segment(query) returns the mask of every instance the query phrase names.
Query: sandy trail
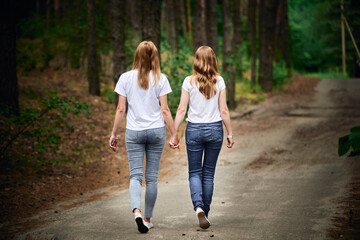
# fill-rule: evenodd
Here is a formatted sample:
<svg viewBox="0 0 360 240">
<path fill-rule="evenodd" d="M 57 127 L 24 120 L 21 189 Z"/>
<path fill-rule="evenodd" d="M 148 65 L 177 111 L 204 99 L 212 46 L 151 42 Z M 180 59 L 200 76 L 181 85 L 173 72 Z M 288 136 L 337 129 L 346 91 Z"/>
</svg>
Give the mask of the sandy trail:
<svg viewBox="0 0 360 240">
<path fill-rule="evenodd" d="M 180 151 L 177 151 L 162 161 L 168 161 L 167 168 L 161 169 L 160 176 L 170 171 L 174 173 L 161 178 L 153 220 L 155 227 L 147 234 L 140 235 L 137 231 L 130 209 L 129 190 L 110 192 L 106 199 L 91 202 L 54 214 L 40 214 L 33 219 L 43 218 L 44 224 L 36 229 L 17 237 L 19 239 L 103 239 L 207 239 L 211 237 L 221 239 L 327 239 L 327 231 L 331 226 L 331 217 L 336 213 L 337 199 L 345 194 L 345 189 L 352 175 L 352 167 L 359 158 L 346 159 L 337 157 L 337 145 L 338 137 L 348 134 L 350 128 L 359 124 L 360 116 L 360 89 L 359 79 L 347 79 L 345 80 L 322 80 L 317 87 L 314 96 L 303 96 L 284 102 L 265 103 L 258 106 L 252 115 L 244 119 L 234 118 L 232 122 L 235 129 L 234 134 L 236 143 L 234 149 L 228 149 L 224 145 L 218 161 L 215 179 L 215 188 L 212 207 L 210 214 L 211 227 L 207 230 L 200 230 L 192 206 L 188 186 L 186 156 L 184 142 Z"/>
</svg>

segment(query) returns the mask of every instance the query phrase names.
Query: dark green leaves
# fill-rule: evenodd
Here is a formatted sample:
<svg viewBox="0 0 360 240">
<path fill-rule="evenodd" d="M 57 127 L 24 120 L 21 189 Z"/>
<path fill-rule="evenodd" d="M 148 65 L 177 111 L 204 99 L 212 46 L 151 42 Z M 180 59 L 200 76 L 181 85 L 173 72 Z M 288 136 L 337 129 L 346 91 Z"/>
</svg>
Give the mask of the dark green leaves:
<svg viewBox="0 0 360 240">
<path fill-rule="evenodd" d="M 350 147 L 353 149 L 349 156 L 355 156 L 360 155 L 360 126 L 358 126 L 351 128 L 350 133 L 351 134 L 339 138 L 338 153 L 339 156 L 343 156 L 344 155 L 349 151 Z"/>
<path fill-rule="evenodd" d="M 340 138 L 339 137 L 338 153 L 339 156 L 342 156 L 347 153 L 350 148 L 351 144 L 350 146 L 349 135 L 345 135 L 347 136 L 344 136 Z"/>
</svg>

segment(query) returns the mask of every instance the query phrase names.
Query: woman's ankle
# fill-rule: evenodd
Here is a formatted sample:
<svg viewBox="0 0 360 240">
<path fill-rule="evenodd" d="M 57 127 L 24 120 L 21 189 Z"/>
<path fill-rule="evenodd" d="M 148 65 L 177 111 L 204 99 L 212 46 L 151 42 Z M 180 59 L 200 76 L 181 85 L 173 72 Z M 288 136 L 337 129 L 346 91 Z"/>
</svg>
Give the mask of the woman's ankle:
<svg viewBox="0 0 360 240">
<path fill-rule="evenodd" d="M 133 214 L 135 215 L 139 213 L 141 214 L 141 211 L 140 210 L 136 208 L 136 209 L 133 210 Z"/>
<path fill-rule="evenodd" d="M 143 218 L 144 221 L 150 223 L 150 218 Z"/>
</svg>

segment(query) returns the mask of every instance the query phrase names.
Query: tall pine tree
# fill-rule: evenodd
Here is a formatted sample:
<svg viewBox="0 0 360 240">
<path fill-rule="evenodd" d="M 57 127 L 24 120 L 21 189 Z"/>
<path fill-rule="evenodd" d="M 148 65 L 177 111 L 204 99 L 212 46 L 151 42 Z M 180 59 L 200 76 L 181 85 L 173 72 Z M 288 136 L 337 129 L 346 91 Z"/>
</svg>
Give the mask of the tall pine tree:
<svg viewBox="0 0 360 240">
<path fill-rule="evenodd" d="M 120 76 L 126 69 L 126 65 L 125 42 L 125 18 L 124 20 L 125 12 L 125 6 L 124 1 L 111 0 L 111 9 L 110 9 L 112 17 L 111 19 L 112 27 L 113 49 L 113 70 L 114 74 L 113 78 L 114 84 L 115 86 Z M 118 99 L 117 94 L 115 92 L 115 104 L 117 107 Z"/>
<path fill-rule="evenodd" d="M 2 5 L 0 12 L 0 28 L 1 32 L 0 41 L 0 51 L 2 54 L 0 62 L 1 62 L 0 67 L 0 109 L 10 114 L 19 114 L 18 93 L 18 85 L 16 67 L 16 49 L 15 20 L 14 16 L 15 8 L 15 1 L 4 1 Z"/>
<path fill-rule="evenodd" d="M 260 0 L 259 11 L 259 41 L 260 39 L 259 47 L 260 51 L 259 60 L 259 83 L 263 90 L 267 92 L 272 91 L 273 81 L 273 56 L 274 34 L 275 30 L 276 14 L 278 7 L 279 0 Z"/>
<path fill-rule="evenodd" d="M 87 6 L 88 40 L 88 47 L 87 70 L 87 75 L 89 86 L 89 94 L 94 95 L 100 96 L 100 91 L 99 68 L 99 62 L 100 60 L 97 51 L 97 43 L 95 15 L 95 0 L 87 0 Z"/>
<path fill-rule="evenodd" d="M 146 0 L 142 0 L 142 40 L 145 41 L 152 41 L 155 45 L 160 53 L 161 30 L 161 0 L 154 0 L 150 1 Z"/>
</svg>

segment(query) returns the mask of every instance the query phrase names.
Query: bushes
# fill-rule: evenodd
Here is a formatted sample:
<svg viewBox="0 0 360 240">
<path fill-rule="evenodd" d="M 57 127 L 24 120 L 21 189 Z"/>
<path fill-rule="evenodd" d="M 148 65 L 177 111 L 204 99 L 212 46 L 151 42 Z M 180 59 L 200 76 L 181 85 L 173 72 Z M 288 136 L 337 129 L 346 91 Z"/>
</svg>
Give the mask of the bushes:
<svg viewBox="0 0 360 240">
<path fill-rule="evenodd" d="M 42 153 L 48 150 L 54 150 L 62 139 L 62 135 L 64 131 L 74 132 L 75 127 L 69 124 L 69 115 L 89 114 L 92 110 L 89 110 L 89 103 L 79 102 L 73 96 L 69 99 L 64 99 L 59 97 L 56 92 L 51 92 L 49 98 L 41 101 L 41 107 L 36 107 L 28 106 L 23 110 L 19 116 L 12 116 L 7 122 L 7 128 L 2 129 L 2 140 L 0 148 L 0 159 L 6 158 L 7 153 L 14 142 L 22 136 L 31 139 L 40 157 Z"/>
<path fill-rule="evenodd" d="M 281 89 L 286 83 L 287 85 L 287 79 L 289 76 L 289 69 L 286 68 L 285 63 L 284 61 L 280 61 L 279 63 L 274 62 L 273 67 L 273 84 L 274 88 L 279 88 Z"/>
<path fill-rule="evenodd" d="M 173 115 L 175 114 L 180 100 L 182 84 L 185 77 L 191 75 L 192 73 L 193 55 L 191 47 L 184 47 L 177 53 L 172 52 L 171 48 L 165 44 L 161 44 L 161 64 L 162 72 L 166 75 L 169 80 L 172 89 L 172 93 L 169 94 L 168 100 L 168 104 L 171 111 Z"/>
<path fill-rule="evenodd" d="M 18 40 L 17 41 L 17 50 L 16 48 L 17 56 L 17 72 L 23 74 L 27 75 L 31 72 L 30 71 L 34 69 L 38 66 L 43 66 L 44 64 L 43 54 L 42 47 L 42 43 L 41 39 L 29 40 L 31 39 L 20 39 Z"/>
</svg>

